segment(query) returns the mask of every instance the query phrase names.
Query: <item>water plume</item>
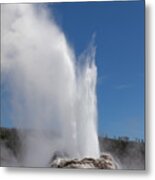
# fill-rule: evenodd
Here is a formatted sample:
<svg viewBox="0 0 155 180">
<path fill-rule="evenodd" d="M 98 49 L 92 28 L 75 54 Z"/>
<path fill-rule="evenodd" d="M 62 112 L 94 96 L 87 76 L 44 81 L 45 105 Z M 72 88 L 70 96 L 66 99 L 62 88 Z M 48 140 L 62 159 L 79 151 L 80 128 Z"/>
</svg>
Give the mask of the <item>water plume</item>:
<svg viewBox="0 0 155 180">
<path fill-rule="evenodd" d="M 22 143 L 22 149 L 19 160 L 20 165 L 25 166 L 39 166 L 43 167 L 47 166 L 51 158 L 56 151 L 67 154 L 68 158 L 82 158 L 86 157 L 99 158 L 99 147 L 97 131 L 97 113 L 96 90 L 97 68 L 95 64 L 95 47 L 92 42 L 88 49 L 81 55 L 79 59 L 75 56 L 74 52 L 67 41 L 63 31 L 59 28 L 47 7 L 39 5 L 25 4 L 3 4 L 1 7 L 1 19 L 2 27 L 1 31 L 2 35 L 1 44 L 1 53 L 2 84 L 9 86 L 9 95 L 11 107 L 10 115 L 14 125 L 17 129 Z"/>
</svg>

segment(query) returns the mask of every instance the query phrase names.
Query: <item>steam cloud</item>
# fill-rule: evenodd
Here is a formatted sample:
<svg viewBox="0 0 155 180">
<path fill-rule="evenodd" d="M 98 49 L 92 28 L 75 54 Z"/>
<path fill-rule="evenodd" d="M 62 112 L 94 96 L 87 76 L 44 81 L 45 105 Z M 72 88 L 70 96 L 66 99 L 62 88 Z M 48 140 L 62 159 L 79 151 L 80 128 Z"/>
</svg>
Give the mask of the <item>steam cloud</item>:
<svg viewBox="0 0 155 180">
<path fill-rule="evenodd" d="M 92 42 L 88 48 L 80 57 L 77 61 L 73 50 L 69 45 L 64 34 L 60 29 L 49 12 L 46 7 L 38 5 L 24 4 L 6 4 L 1 6 L 2 39 L 1 56 L 2 83 L 9 84 L 10 101 L 12 109 L 12 117 L 14 125 L 19 131 L 22 143 L 22 151 L 20 157 L 20 164 L 26 166 L 47 166 L 49 161 L 55 151 L 59 151 L 67 153 L 70 158 L 94 157 L 99 158 L 99 147 L 97 133 L 97 119 L 96 96 L 96 87 L 97 69 L 95 63 L 95 48 Z"/>
</svg>

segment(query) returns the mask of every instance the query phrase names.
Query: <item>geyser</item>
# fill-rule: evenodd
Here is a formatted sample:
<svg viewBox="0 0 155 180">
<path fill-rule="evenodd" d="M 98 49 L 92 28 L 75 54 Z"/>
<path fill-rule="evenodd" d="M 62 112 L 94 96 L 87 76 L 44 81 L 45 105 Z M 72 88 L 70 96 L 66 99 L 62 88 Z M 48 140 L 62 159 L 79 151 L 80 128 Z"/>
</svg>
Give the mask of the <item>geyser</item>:
<svg viewBox="0 0 155 180">
<path fill-rule="evenodd" d="M 20 165 L 25 166 L 47 166 L 54 153 L 57 151 L 67 154 L 68 158 L 85 158 L 85 157 L 100 158 L 97 130 L 97 113 L 96 90 L 97 68 L 95 64 L 95 48 L 92 42 L 86 51 L 77 59 L 73 50 L 69 45 L 64 34 L 58 26 L 49 12 L 47 7 L 39 5 L 23 4 L 3 4 L 1 7 L 1 58 L 2 80 L 3 88 L 8 87 L 9 101 L 11 108 L 10 115 L 14 125 L 18 129 L 22 144 L 21 152 L 18 160 Z"/>
</svg>

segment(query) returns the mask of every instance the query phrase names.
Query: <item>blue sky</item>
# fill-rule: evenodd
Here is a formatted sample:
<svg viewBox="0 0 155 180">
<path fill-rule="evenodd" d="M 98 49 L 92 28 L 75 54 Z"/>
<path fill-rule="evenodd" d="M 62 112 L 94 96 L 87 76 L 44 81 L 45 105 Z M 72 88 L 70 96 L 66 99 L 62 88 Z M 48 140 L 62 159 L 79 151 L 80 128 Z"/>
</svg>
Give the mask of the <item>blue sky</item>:
<svg viewBox="0 0 155 180">
<path fill-rule="evenodd" d="M 131 138 L 144 138 L 144 1 L 135 1 L 131 2 L 112 2 L 90 3 L 70 3 L 56 4 L 52 7 L 56 20 L 61 27 L 62 28 L 78 56 L 87 46 L 93 33 L 96 33 L 96 44 L 97 48 L 96 57 L 96 63 L 98 70 L 97 96 L 98 100 L 98 108 L 99 134 L 104 135 L 106 134 L 112 137 L 115 136 L 128 136 Z"/>
<path fill-rule="evenodd" d="M 94 3 L 96 2 L 88 3 L 57 3 L 47 6 L 53 13 L 56 21 L 64 32 L 67 38 L 74 49 L 77 57 L 87 48 L 93 34 L 94 32 L 96 34 L 96 38 L 95 42 L 97 47 L 96 56 L 96 63 L 98 70 L 97 90 L 98 110 L 98 129 L 99 135 L 104 135 L 106 134 L 111 137 L 116 136 L 127 136 L 131 138 L 140 138 L 144 139 L 144 1 L 129 1 L 125 2 L 102 2 Z M 2 110 L 3 116 L 8 113 L 9 110 Z M 9 126 L 8 121 L 2 122 L 2 125 Z"/>
</svg>

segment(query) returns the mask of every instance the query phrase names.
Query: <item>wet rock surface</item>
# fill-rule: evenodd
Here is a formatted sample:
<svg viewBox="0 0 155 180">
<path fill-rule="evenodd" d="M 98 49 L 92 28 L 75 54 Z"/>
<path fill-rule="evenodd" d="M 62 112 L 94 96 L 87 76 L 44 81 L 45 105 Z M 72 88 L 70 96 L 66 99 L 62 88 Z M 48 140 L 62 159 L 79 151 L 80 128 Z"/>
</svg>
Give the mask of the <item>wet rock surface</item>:
<svg viewBox="0 0 155 180">
<path fill-rule="evenodd" d="M 88 169 L 86 168 L 91 169 L 119 169 L 119 167 L 118 165 L 110 154 L 102 154 L 99 159 L 90 158 L 76 159 L 72 159 L 58 158 L 51 162 L 50 167 L 55 168 L 76 168 L 83 169 L 81 168 Z"/>
</svg>

